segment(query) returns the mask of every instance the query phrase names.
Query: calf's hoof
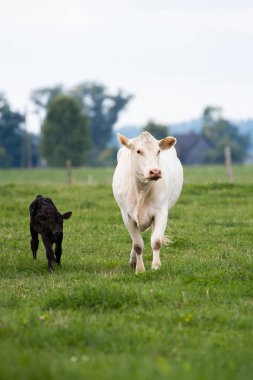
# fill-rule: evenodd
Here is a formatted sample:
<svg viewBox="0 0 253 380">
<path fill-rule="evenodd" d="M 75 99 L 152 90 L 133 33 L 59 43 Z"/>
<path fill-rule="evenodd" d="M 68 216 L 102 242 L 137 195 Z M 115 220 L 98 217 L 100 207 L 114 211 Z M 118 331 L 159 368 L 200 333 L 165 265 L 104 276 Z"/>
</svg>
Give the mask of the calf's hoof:
<svg viewBox="0 0 253 380">
<path fill-rule="evenodd" d="M 52 274 L 54 271 L 52 270 L 54 269 L 50 267 L 49 269 L 48 267 L 48 273 Z"/>
</svg>

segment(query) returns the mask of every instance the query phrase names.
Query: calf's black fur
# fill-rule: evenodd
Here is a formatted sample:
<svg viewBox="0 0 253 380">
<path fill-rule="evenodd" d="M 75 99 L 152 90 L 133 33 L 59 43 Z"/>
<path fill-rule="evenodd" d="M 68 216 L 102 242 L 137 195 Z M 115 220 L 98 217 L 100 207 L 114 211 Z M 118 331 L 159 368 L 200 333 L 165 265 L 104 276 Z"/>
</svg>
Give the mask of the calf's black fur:
<svg viewBox="0 0 253 380">
<path fill-rule="evenodd" d="M 58 264 L 60 264 L 61 257 L 62 251 L 63 229 L 63 220 L 71 218 L 72 212 L 70 211 L 60 214 L 50 198 L 45 198 L 41 195 L 37 195 L 36 199 L 29 205 L 30 217 L 31 248 L 33 256 L 33 259 L 36 259 L 36 254 L 38 249 L 39 243 L 38 234 L 41 234 L 44 245 L 46 250 L 46 254 L 48 262 L 48 271 L 52 272 L 53 270 L 52 264 L 54 260 Z M 53 244 L 55 244 L 55 251 L 53 251 Z"/>
</svg>

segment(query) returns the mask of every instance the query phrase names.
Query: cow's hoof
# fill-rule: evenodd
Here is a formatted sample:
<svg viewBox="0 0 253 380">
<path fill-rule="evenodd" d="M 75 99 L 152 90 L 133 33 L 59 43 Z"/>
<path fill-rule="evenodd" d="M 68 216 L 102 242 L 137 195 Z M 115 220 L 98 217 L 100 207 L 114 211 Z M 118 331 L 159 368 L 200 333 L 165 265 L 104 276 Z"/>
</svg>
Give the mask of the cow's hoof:
<svg viewBox="0 0 253 380">
<path fill-rule="evenodd" d="M 160 269 L 161 265 L 161 263 L 152 263 L 152 270 L 156 270 Z"/>
<path fill-rule="evenodd" d="M 142 267 L 136 267 L 136 274 L 142 273 L 145 272 L 145 267 L 144 266 Z"/>
<path fill-rule="evenodd" d="M 48 272 L 49 274 L 53 274 L 54 270 L 53 272 L 53 268 L 48 268 Z"/>
<path fill-rule="evenodd" d="M 130 266 L 132 269 L 136 269 L 136 260 L 130 260 Z"/>
</svg>

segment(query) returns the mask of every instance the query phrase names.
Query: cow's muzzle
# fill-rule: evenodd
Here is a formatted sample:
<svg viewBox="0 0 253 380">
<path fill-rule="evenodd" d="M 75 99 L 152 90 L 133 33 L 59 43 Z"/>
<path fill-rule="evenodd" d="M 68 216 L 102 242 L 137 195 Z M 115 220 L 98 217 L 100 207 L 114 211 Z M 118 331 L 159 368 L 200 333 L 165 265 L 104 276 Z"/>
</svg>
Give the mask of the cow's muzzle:
<svg viewBox="0 0 253 380">
<path fill-rule="evenodd" d="M 151 169 L 149 172 L 149 174 L 148 179 L 153 181 L 157 181 L 158 179 L 162 178 L 161 170 L 159 169 Z"/>
</svg>

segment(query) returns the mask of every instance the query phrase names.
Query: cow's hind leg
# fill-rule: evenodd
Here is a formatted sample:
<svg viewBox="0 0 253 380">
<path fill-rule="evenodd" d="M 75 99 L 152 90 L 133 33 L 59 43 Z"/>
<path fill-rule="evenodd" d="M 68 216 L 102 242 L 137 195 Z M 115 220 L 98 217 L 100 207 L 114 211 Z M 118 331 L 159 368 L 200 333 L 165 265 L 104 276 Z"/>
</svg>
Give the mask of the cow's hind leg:
<svg viewBox="0 0 253 380">
<path fill-rule="evenodd" d="M 132 249 L 130 255 L 130 263 L 131 267 L 136 268 L 136 273 L 139 273 L 145 271 L 145 268 L 142 255 L 144 244 L 141 234 L 135 222 L 127 215 L 122 215 L 123 217 L 124 224 L 125 224 L 132 239 Z"/>
<path fill-rule="evenodd" d="M 53 271 L 52 263 L 54 259 L 54 253 L 52 247 L 52 243 L 48 236 L 43 235 L 42 238 L 46 251 L 46 254 L 48 262 L 48 270 L 51 274 Z"/>
<path fill-rule="evenodd" d="M 153 230 L 151 238 L 151 244 L 153 252 L 153 256 L 152 267 L 153 270 L 159 269 L 161 265 L 160 256 L 160 250 L 164 236 L 165 230 L 166 230 L 168 213 L 166 209 L 166 212 L 162 212 L 155 217 L 153 224 Z"/>
<path fill-rule="evenodd" d="M 30 240 L 32 253 L 33 254 L 33 258 L 35 261 L 36 257 L 36 254 L 38 249 L 39 243 L 38 234 L 35 230 L 31 224 L 30 225 L 31 241 Z"/>
<path fill-rule="evenodd" d="M 134 248 L 134 244 L 133 244 L 130 254 L 130 258 L 129 262 L 131 267 L 134 269 L 136 268 L 136 264 L 137 260 L 136 255 Z"/>
</svg>

